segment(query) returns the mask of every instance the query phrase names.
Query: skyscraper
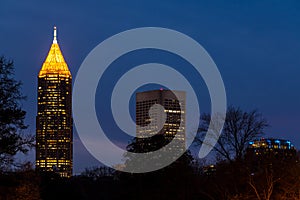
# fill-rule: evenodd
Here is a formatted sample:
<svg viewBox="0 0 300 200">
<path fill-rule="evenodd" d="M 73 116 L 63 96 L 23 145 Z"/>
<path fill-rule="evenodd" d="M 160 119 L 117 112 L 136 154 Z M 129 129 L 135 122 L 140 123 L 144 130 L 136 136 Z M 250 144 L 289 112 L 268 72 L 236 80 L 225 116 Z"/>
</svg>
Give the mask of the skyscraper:
<svg viewBox="0 0 300 200">
<path fill-rule="evenodd" d="M 156 90 L 136 93 L 136 133 L 137 137 L 142 138 L 150 137 L 156 134 L 163 134 L 168 141 L 172 140 L 177 133 L 178 135 L 177 147 L 181 150 L 185 151 L 185 109 L 186 95 L 184 91 L 176 91 L 166 90 L 160 89 L 162 90 Z M 157 107 L 152 107 L 152 106 L 156 104 L 163 106 L 162 110 Z M 152 114 L 150 111 L 151 106 L 152 108 Z M 159 126 L 162 124 L 162 127 Z"/>
<path fill-rule="evenodd" d="M 36 169 L 42 171 L 52 171 L 56 172 L 63 177 L 70 177 L 72 174 L 72 156 L 73 152 L 72 150 L 73 146 L 72 117 L 72 77 L 56 39 L 56 27 L 54 27 L 54 34 L 53 43 L 38 75 L 38 111 L 36 119 Z"/>
</svg>

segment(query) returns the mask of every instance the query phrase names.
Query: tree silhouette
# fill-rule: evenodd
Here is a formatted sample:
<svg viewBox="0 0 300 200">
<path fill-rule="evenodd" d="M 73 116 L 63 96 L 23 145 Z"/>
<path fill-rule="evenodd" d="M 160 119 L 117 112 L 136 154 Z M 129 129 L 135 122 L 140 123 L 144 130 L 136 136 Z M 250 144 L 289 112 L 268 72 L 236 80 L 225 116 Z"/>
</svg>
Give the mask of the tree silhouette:
<svg viewBox="0 0 300 200">
<path fill-rule="evenodd" d="M 25 153 L 33 146 L 34 138 L 31 136 L 25 135 L 22 131 L 28 127 L 24 123 L 26 112 L 21 108 L 20 101 L 25 99 L 20 90 L 21 88 L 21 82 L 14 79 L 14 66 L 13 61 L 7 61 L 4 57 L 0 57 L 0 170 L 6 168 L 12 164 L 14 160 L 13 157 L 16 153 L 20 152 Z"/>
<path fill-rule="evenodd" d="M 216 136 L 216 138 L 211 138 L 217 140 L 217 144 L 213 148 L 222 159 L 226 160 L 231 162 L 235 160 L 241 160 L 244 155 L 249 142 L 254 140 L 260 137 L 264 134 L 264 130 L 268 125 L 267 121 L 263 118 L 261 114 L 255 110 L 248 112 L 243 111 L 239 108 L 231 107 L 227 110 L 225 122 L 222 132 L 218 140 L 216 139 L 219 134 L 216 130 L 211 130 L 212 137 Z M 203 144 L 203 139 L 208 129 L 210 123 L 217 123 L 221 120 L 218 120 L 219 115 L 213 115 L 205 114 L 201 116 L 200 126 L 198 130 L 198 135 L 196 138 L 196 144 Z M 210 127 L 218 127 L 218 125 L 211 124 L 213 125 Z"/>
<path fill-rule="evenodd" d="M 115 170 L 111 168 L 104 166 L 100 166 L 98 167 L 86 168 L 81 174 L 81 176 L 88 177 L 86 178 L 91 178 L 93 180 L 98 180 L 103 178 L 110 177 L 114 176 Z"/>
<path fill-rule="evenodd" d="M 190 199 L 196 188 L 192 186 L 195 184 L 194 159 L 188 149 L 187 151 L 171 164 L 165 167 L 155 171 L 144 173 L 120 173 L 119 180 L 135 186 L 132 186 L 137 189 L 132 198 L 141 199 Z M 136 153 L 142 153 L 154 151 L 162 147 L 170 142 L 170 138 L 162 134 L 158 134 L 146 139 L 145 138 L 141 139 L 136 138 L 127 146 L 127 150 Z M 160 165 L 160 159 L 154 156 L 149 158 L 148 160 L 144 159 L 140 159 L 134 156 L 129 156 L 125 154 L 126 161 L 125 164 L 125 168 L 130 169 L 137 168 L 144 165 Z M 163 153 L 160 155 L 163 157 L 168 156 Z"/>
</svg>

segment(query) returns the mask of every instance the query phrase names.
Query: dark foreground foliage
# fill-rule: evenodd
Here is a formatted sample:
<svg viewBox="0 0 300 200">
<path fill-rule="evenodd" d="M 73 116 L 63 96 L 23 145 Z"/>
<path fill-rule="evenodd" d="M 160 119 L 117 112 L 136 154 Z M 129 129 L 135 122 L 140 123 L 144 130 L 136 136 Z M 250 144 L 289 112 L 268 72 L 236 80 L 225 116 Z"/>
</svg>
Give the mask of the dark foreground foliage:
<svg viewBox="0 0 300 200">
<path fill-rule="evenodd" d="M 299 200 L 300 196 L 299 192 L 300 188 L 300 168 L 299 163 L 296 157 L 287 160 L 282 158 L 262 159 L 251 159 L 235 162 L 228 162 L 220 163 L 215 166 L 215 170 L 207 171 L 205 167 L 198 165 L 188 153 L 181 157 L 178 161 L 167 167 L 157 171 L 143 174 L 132 174 L 119 172 L 103 167 L 88 169 L 81 175 L 70 178 L 61 178 L 54 173 L 49 173 L 39 174 L 31 169 L 27 168 L 16 172 L 4 173 L 0 174 L 0 199 L 41 199 L 45 200 L 60 199 L 130 199 L 134 200 L 147 199 L 173 199 L 231 200 L 238 199 L 253 200 L 257 199 L 264 200 Z"/>
</svg>

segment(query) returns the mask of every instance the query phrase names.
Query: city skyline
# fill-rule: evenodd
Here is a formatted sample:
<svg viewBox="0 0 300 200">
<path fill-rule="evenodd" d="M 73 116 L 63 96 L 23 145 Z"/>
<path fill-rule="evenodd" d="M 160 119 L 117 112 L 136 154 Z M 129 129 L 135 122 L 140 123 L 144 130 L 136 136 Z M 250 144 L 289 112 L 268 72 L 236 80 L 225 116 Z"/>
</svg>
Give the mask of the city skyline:
<svg viewBox="0 0 300 200">
<path fill-rule="evenodd" d="M 300 84 L 298 77 L 300 63 L 298 55 L 300 51 L 299 24 L 298 2 L 257 2 L 252 4 L 239 2 L 222 2 L 218 5 L 206 2 L 191 1 L 183 7 L 178 1 L 145 3 L 145 4 L 129 2 L 127 6 L 125 3 L 111 4 L 102 2 L 98 3 L 87 2 L 83 8 L 81 4 L 76 2 L 70 6 L 59 3 L 41 3 L 35 2 L 13 5 L 8 1 L 3 4 L 5 9 L 1 14 L 1 21 L 3 29 L 0 34 L 0 41 L 2 45 L 2 54 L 15 61 L 17 78 L 24 83 L 23 89 L 28 98 L 23 104 L 28 113 L 26 120 L 30 126 L 28 131 L 34 133 L 35 129 L 36 97 L 36 76 L 47 52 L 51 40 L 47 41 L 54 25 L 59 26 L 62 50 L 72 73 L 76 78 L 76 73 L 86 55 L 100 42 L 112 35 L 121 31 L 136 27 L 149 26 L 159 26 L 172 28 L 185 33 L 194 38 L 205 47 L 215 61 L 221 72 L 227 92 L 229 105 L 236 105 L 246 110 L 257 109 L 267 118 L 271 126 L 267 131 L 267 136 L 291 140 L 299 150 L 300 143 L 300 129 L 297 125 L 300 118 L 300 95 L 298 91 Z M 83 163 L 98 164 L 85 150 L 74 130 L 74 152 L 76 169 L 77 173 L 87 166 Z M 151 59 L 142 52 L 137 52 L 137 56 L 124 59 L 114 64 L 119 66 L 121 72 L 126 70 L 126 66 L 132 66 Z M 161 52 L 152 52 L 151 56 L 156 57 L 155 61 L 161 61 L 181 69 L 187 67 L 179 60 L 173 59 L 172 55 L 156 55 Z M 202 100 L 201 108 L 204 112 L 209 112 L 209 102 Z M 203 99 L 208 97 L 204 84 L 200 82 L 198 90 L 204 91 Z M 117 79 L 120 72 L 110 70 L 112 80 Z M 198 82 L 199 77 L 192 76 L 192 82 Z M 121 146 L 128 140 L 121 137 Z M 160 86 L 152 86 L 147 89 L 156 89 Z M 54 4 L 60 5 L 51 10 Z M 84 7 L 92 9 L 89 13 Z M 191 71 L 186 70 L 186 74 L 190 75 Z M 172 9 L 168 9 L 168 5 L 172 5 Z M 126 12 L 122 6 L 128 7 Z M 118 134 L 112 138 L 118 139 Z M 113 86 L 107 85 L 108 90 Z M 151 15 L 152 11 L 158 15 Z M 97 109 L 102 109 L 100 104 Z M 114 131 L 118 131 L 112 127 L 110 127 Z M 32 154 L 28 158 L 32 160 Z M 96 98 L 100 99 L 99 93 Z M 46 9 L 39 9 L 39 6 Z M 77 12 L 82 8 L 82 12 Z M 215 13 L 212 18 L 211 13 Z"/>
</svg>

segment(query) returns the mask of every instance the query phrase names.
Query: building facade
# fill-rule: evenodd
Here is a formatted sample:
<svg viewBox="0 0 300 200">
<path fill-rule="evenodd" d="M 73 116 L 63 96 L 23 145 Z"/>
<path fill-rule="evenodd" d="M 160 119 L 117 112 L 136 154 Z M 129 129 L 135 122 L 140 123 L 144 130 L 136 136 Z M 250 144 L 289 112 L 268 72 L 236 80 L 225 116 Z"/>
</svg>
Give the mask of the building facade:
<svg viewBox="0 0 300 200">
<path fill-rule="evenodd" d="M 291 158 L 296 158 L 296 155 L 297 151 L 293 144 L 288 140 L 269 138 L 261 138 L 263 139 L 256 140 L 249 142 L 249 146 L 247 149 L 247 156 L 256 157 L 263 157 L 261 156 L 267 157 L 265 156 L 271 157 L 288 159 Z"/>
<path fill-rule="evenodd" d="M 136 136 L 139 138 L 148 138 L 153 136 L 157 134 L 162 134 L 169 142 L 173 139 L 176 134 L 177 136 L 177 147 L 185 152 L 185 122 L 186 116 L 185 112 L 186 100 L 186 93 L 183 91 L 176 91 L 166 90 L 160 89 L 162 90 L 157 90 L 141 92 L 136 93 Z M 163 107 L 152 106 L 156 104 L 160 105 Z"/>
<path fill-rule="evenodd" d="M 56 27 L 54 27 L 54 39 L 45 61 L 38 75 L 38 105 L 36 121 L 36 169 L 40 171 L 50 171 L 57 172 L 62 177 L 68 177 L 72 176 L 73 154 L 72 107 L 72 77 L 58 44 L 56 36 Z"/>
</svg>

